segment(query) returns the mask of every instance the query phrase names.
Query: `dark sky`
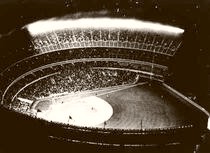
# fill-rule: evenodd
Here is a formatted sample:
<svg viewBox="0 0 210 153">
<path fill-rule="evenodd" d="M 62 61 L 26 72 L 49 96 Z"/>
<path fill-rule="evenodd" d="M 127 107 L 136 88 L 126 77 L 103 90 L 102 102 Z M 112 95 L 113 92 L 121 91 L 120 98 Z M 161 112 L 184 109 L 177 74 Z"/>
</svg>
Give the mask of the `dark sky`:
<svg viewBox="0 0 210 153">
<path fill-rule="evenodd" d="M 106 0 L 49 0 L 0 0 L 0 19 L 4 21 L 2 27 L 0 31 L 4 32 L 8 31 L 12 28 L 26 23 L 39 18 L 62 15 L 67 13 L 71 13 L 81 11 L 88 11 L 107 10 L 111 10 L 115 15 L 126 16 L 137 16 L 148 19 L 148 18 L 156 20 L 163 20 L 163 22 L 173 22 L 173 24 L 182 24 L 183 21 L 188 20 L 195 20 L 196 16 L 198 16 L 199 11 L 202 4 L 197 0 L 176 0 L 172 1 L 164 0 L 111 0 L 108 1 Z M 170 19 L 173 17 L 179 19 Z"/>
</svg>

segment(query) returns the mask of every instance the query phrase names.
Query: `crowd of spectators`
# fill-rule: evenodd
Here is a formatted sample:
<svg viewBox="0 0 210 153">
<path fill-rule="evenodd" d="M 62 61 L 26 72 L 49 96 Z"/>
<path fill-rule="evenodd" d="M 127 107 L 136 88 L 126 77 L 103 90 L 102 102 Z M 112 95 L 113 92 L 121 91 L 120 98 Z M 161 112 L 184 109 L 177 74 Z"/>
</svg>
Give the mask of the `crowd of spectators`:
<svg viewBox="0 0 210 153">
<path fill-rule="evenodd" d="M 106 87 L 115 86 L 125 84 L 129 84 L 134 83 L 137 76 L 136 73 L 128 71 L 115 70 L 103 69 L 104 70 L 98 69 L 94 69 L 78 67 L 73 68 L 69 69 L 64 69 L 61 73 L 50 76 L 46 78 L 40 80 L 32 84 L 19 93 L 21 94 L 17 95 L 23 98 L 29 99 L 33 97 L 41 98 L 44 97 L 52 95 L 50 94 L 55 94 L 67 92 L 69 93 L 74 92 L 83 91 L 87 90 L 98 89 Z"/>
<path fill-rule="evenodd" d="M 175 37 L 163 35 L 151 32 L 143 32 L 137 31 L 123 30 L 95 29 L 81 29 L 68 29 L 55 31 L 37 35 L 32 40 L 35 48 L 41 52 L 48 52 L 54 50 L 59 50 L 75 48 L 98 47 L 104 47 L 125 48 L 130 48 L 148 51 L 169 55 L 174 55 L 180 44 L 180 40 Z"/>
<path fill-rule="evenodd" d="M 81 67 L 81 65 L 66 64 L 66 65 L 52 69 L 52 70 L 47 69 L 38 71 L 33 74 L 29 74 L 29 76 L 26 76 L 22 79 L 12 86 L 11 90 L 8 91 L 5 99 L 6 105 L 10 105 L 13 108 L 19 111 L 24 112 L 28 110 L 25 106 L 29 106 L 27 102 L 19 101 L 18 97 L 29 100 L 34 101 L 39 98 L 43 98 L 54 94 L 58 94 L 67 92 L 69 93 L 97 89 L 114 86 L 126 84 L 131 84 L 136 82 L 138 78 L 137 73 L 129 71 L 116 69 L 117 70 L 96 68 L 96 69 L 90 67 Z M 49 72 L 53 72 L 52 71 L 56 72 L 49 75 Z"/>
<path fill-rule="evenodd" d="M 1 74 L 1 80 L 6 80 L 0 85 L 2 90 L 0 94 L 2 94 L 9 84 L 19 77 L 18 81 L 12 85 L 7 92 L 7 97 L 13 97 L 14 93 L 18 92 L 21 88 L 32 81 L 45 76 L 49 74 L 55 73 L 60 71 L 65 63 L 78 63 L 92 67 L 99 67 L 103 69 L 107 68 L 114 68 L 123 69 L 127 71 L 132 70 L 132 73 L 139 71 L 140 72 L 147 72 L 145 73 L 139 73 L 141 76 L 153 79 L 162 81 L 167 74 L 167 69 L 168 61 L 170 60 L 169 56 L 161 54 L 157 54 L 153 52 L 145 52 L 137 50 L 133 50 L 124 48 L 112 49 L 114 48 L 80 48 L 76 49 L 64 50 L 54 52 L 50 52 L 46 54 L 42 54 L 25 59 L 13 65 Z M 78 88 L 84 89 L 79 84 Z M 47 40 L 49 40 L 53 37 L 49 36 Z M 60 89 L 65 91 L 67 89 Z M 61 63 L 60 65 L 55 63 Z M 120 33 L 118 31 L 118 36 Z M 56 40 L 53 39 L 55 43 Z M 54 92 L 54 89 L 51 90 Z M 113 31 L 110 33 L 114 33 Z M 100 35 L 103 33 L 99 33 Z M 83 35 L 85 34 L 81 33 Z M 107 36 L 110 37 L 110 35 Z"/>
<path fill-rule="evenodd" d="M 30 104 L 26 102 L 18 100 L 17 98 L 15 101 L 12 101 L 14 102 L 9 104 L 9 108 L 18 111 L 16 112 L 21 112 L 25 114 L 31 113 L 30 112 Z"/>
<path fill-rule="evenodd" d="M 143 67 L 139 67 L 141 71 L 151 72 L 151 68 L 145 68 L 148 67 L 153 67 L 153 73 L 164 76 L 166 72 L 166 68 L 169 63 L 170 59 L 170 58 L 160 54 L 155 54 L 151 52 L 144 52 L 133 50 L 126 49 L 122 49 L 102 48 L 84 48 L 82 49 L 75 49 L 60 51 L 52 52 L 45 54 L 31 57 L 21 61 L 13 65 L 6 70 L 1 76 L 1 80 L 5 80 L 5 82 L 1 85 L 2 89 L 10 82 L 22 74 L 23 74 L 34 69 L 45 65 L 64 61 L 84 59 L 96 59 L 103 61 L 110 59 L 109 60 L 115 61 L 117 62 L 122 60 L 132 60 L 137 62 L 138 61 L 144 62 Z M 130 64 L 134 62 L 130 61 Z"/>
<path fill-rule="evenodd" d="M 42 97 L 48 95 L 52 93 L 57 93 L 58 89 L 62 92 L 81 91 L 79 90 L 91 89 L 95 87 L 99 88 L 101 87 L 105 87 L 106 83 L 109 82 L 109 86 L 112 86 L 123 83 L 128 83 L 126 79 L 132 74 L 133 75 L 132 79 L 138 73 L 139 77 L 147 78 L 157 80 L 163 80 L 164 75 L 166 75 L 167 71 L 166 67 L 153 63 L 136 60 L 135 57 L 137 58 L 145 55 L 138 54 L 134 51 L 123 49 L 119 49 L 115 50 L 115 54 L 110 48 L 102 49 L 87 48 L 85 49 L 78 49 L 66 51 L 54 52 L 40 56 L 35 56 L 31 58 L 18 63 L 6 71 L 5 75 L 1 77 L 3 84 L 1 85 L 2 89 L 7 88 L 2 86 L 8 84 L 18 77 L 18 79 L 7 91 L 3 98 L 4 98 L 5 103 L 9 103 L 20 93 L 22 97 L 28 98 L 34 100 L 38 97 Z M 70 76 L 68 73 L 71 73 L 70 78 L 73 77 L 72 80 L 78 76 L 90 77 L 93 80 L 82 78 L 76 82 L 76 84 L 68 82 L 68 77 L 67 80 L 64 76 Z M 114 76 L 104 75 L 108 72 L 113 75 L 115 70 L 118 75 L 113 81 Z M 57 84 L 52 84 L 52 80 L 49 84 L 49 78 L 56 81 Z M 47 87 L 44 91 L 40 91 L 39 87 L 43 87 Z M 61 75 L 61 73 L 63 78 L 56 78 L 55 76 Z M 71 70 L 71 72 L 65 72 L 65 75 L 64 74 L 64 70 Z M 38 80 L 42 80 L 31 84 L 34 80 Z M 82 72 L 74 71 L 73 70 L 79 70 L 79 68 Z M 25 72 L 23 71 L 27 72 L 24 75 L 20 75 Z M 89 72 L 90 76 L 86 76 Z M 107 80 L 111 77 L 111 81 Z M 82 69 L 79 67 L 86 67 Z M 83 72 L 85 74 L 79 74 Z M 1 96 L 3 93 L 3 89 L 2 91 Z M 77 86 L 77 88 L 73 87 Z M 148 73 L 141 73 L 146 72 Z"/>
<path fill-rule="evenodd" d="M 156 66 L 155 64 L 151 65 L 143 62 L 134 61 L 123 59 L 119 59 L 117 60 L 113 58 L 89 58 L 85 60 L 69 61 L 62 61 L 64 62 L 59 64 L 53 63 L 53 64 L 36 69 L 30 68 L 32 70 L 19 77 L 18 81 L 11 86 L 7 92 L 6 97 L 7 100 L 10 101 L 14 95 L 24 87 L 28 85 L 35 80 L 41 79 L 46 80 L 50 77 L 48 77 L 48 75 L 53 75 L 57 76 L 57 73 L 61 73 L 58 75 L 67 76 L 68 76 L 68 73 L 71 73 L 72 77 L 81 76 L 81 74 L 76 71 L 75 72 L 72 70 L 81 70 L 81 73 L 86 73 L 82 76 L 84 76 L 90 72 L 90 76 L 85 77 L 87 78 L 90 77 L 96 80 L 92 80 L 90 81 L 95 82 L 99 85 L 96 85 L 98 87 L 100 87 L 100 83 L 103 87 L 104 85 L 103 81 L 107 82 L 107 79 L 111 76 L 107 75 L 104 76 L 101 74 L 107 74 L 101 71 L 108 72 L 111 74 L 115 71 L 117 71 L 118 77 L 118 79 L 124 80 L 126 81 L 125 74 L 120 72 L 122 72 L 122 70 L 128 74 L 128 75 L 138 73 L 139 77 L 150 78 L 152 77 L 147 74 L 141 73 L 143 72 L 147 72 L 152 74 L 150 75 L 154 74 L 152 79 L 162 80 L 163 75 L 167 72 L 164 68 Z M 75 89 L 70 89 L 73 90 L 79 90 L 80 87 L 82 91 L 82 89 L 86 86 L 79 84 L 74 84 L 79 88 Z M 96 84 L 86 84 L 88 83 L 83 80 L 82 81 L 89 87 L 85 87 L 91 89 L 91 86 L 95 86 L 95 85 Z M 54 86 L 58 88 L 57 86 L 50 84 L 51 85 L 52 85 L 51 89 L 54 94 Z M 19 71 L 19 70 L 20 66 L 18 66 L 16 71 L 18 71 L 17 73 L 12 72 L 16 75 Z M 95 78 L 100 78 L 101 76 L 101 82 L 97 83 L 98 79 Z M 67 91 L 67 89 L 66 88 L 62 88 L 63 92 Z M 71 70 L 71 72 L 66 72 L 64 70 Z M 118 80 L 116 80 L 116 84 L 120 84 Z M 113 82 L 108 83 L 113 86 Z M 27 69 L 30 65 L 25 66 Z M 99 75 L 94 78 L 95 74 Z M 65 83 L 67 82 L 63 83 L 61 80 L 62 84 L 67 84 Z M 44 57 L 48 59 L 48 56 Z M 41 59 L 40 59 L 40 61 L 45 61 Z M 42 66 L 45 63 L 41 63 Z M 96 68 L 100 69 L 101 70 L 97 70 Z M 32 66 L 33 66 L 37 64 L 33 64 Z M 46 76 L 48 78 L 44 79 Z M 34 85 L 30 85 L 29 87 L 30 87 Z M 93 68 L 92 70 L 89 68 Z M 94 75 L 91 73 L 95 73 Z M 51 76 L 52 78 L 55 76 Z M 25 92 L 21 92 L 22 94 Z M 21 68 L 24 68 L 24 64 L 23 67 Z M 44 86 L 47 86 L 47 82 L 46 85 Z M 68 82 L 67 85 L 69 86 Z M 42 85 L 39 86 L 43 86 L 43 83 Z M 63 74 L 65 72 L 65 75 Z M 82 69 L 79 68 L 84 68 Z M 56 81 L 59 82 L 61 81 Z M 36 89 L 35 87 L 34 90 Z"/>
</svg>

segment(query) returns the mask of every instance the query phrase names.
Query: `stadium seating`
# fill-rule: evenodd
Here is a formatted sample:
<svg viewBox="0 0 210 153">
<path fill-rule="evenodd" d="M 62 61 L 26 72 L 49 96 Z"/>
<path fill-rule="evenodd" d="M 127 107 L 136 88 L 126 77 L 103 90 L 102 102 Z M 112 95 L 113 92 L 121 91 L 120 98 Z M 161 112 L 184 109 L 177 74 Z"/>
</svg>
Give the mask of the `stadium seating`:
<svg viewBox="0 0 210 153">
<path fill-rule="evenodd" d="M 51 53 L 38 56 L 31 57 L 13 65 L 8 69 L 4 73 L 2 76 L 2 80 L 5 80 L 4 84 L 1 84 L 1 89 L 6 89 L 8 85 L 13 86 L 8 89 L 7 93 L 7 97 L 11 97 L 10 95 L 15 93 L 21 89 L 24 86 L 32 81 L 54 73 L 59 71 L 66 65 L 72 65 L 73 67 L 76 65 L 92 67 L 103 69 L 109 68 L 109 69 L 113 68 L 121 70 L 129 71 L 137 73 L 142 77 L 146 77 L 158 80 L 163 80 L 164 75 L 167 75 L 167 67 L 152 63 L 133 58 L 135 52 L 131 50 L 129 54 L 126 53 L 130 51 L 121 49 L 116 50 L 116 54 L 112 53 L 110 49 L 103 49 L 99 50 L 93 49 L 75 49 L 77 50 L 55 52 L 51 52 Z"/>
<path fill-rule="evenodd" d="M 119 70 L 99 69 L 92 69 L 84 67 L 84 68 L 78 66 L 78 67 L 73 68 L 70 66 L 65 66 L 65 68 L 61 69 L 60 68 L 60 73 L 41 79 L 27 87 L 26 89 L 20 92 L 19 96 L 23 98 L 34 100 L 34 96 L 35 97 L 39 98 L 48 96 L 52 94 L 56 94 L 66 92 L 75 92 L 94 89 L 120 85 L 125 84 L 130 84 L 135 82 L 137 77 L 137 73 L 127 71 L 127 72 Z M 14 95 L 17 91 L 23 87 L 29 83 L 25 80 L 22 81 L 26 84 L 21 83 L 21 80 L 17 85 L 21 86 L 20 87 L 16 86 L 15 85 L 13 89 L 10 93 Z M 10 95 L 7 96 L 10 97 Z"/>
<path fill-rule="evenodd" d="M 45 65 L 50 64 L 66 61 L 68 62 L 70 60 L 75 60 L 79 61 L 79 59 L 83 60 L 93 60 L 94 57 L 98 62 L 99 60 L 104 61 L 112 61 L 119 62 L 123 60 L 127 60 L 127 62 L 133 63 L 137 63 L 141 62 L 141 66 L 136 67 L 135 70 L 139 70 L 138 69 L 142 71 L 151 72 L 151 67 L 153 67 L 152 73 L 157 74 L 163 76 L 166 74 L 167 66 L 164 66 L 168 64 L 169 60 L 165 55 L 158 54 L 154 54 L 149 52 L 141 52 L 132 50 L 124 49 L 117 49 L 113 50 L 109 48 L 88 48 L 84 49 L 75 49 L 62 51 L 52 52 L 45 54 L 38 55 L 27 58 L 20 61 L 12 65 L 7 69 L 5 70 L 1 76 L 3 80 L 5 80 L 4 84 L 2 84 L 3 88 L 4 88 L 10 84 L 14 79 L 27 72 Z"/>
<path fill-rule="evenodd" d="M 119 48 L 124 48 L 135 49 L 144 51 L 153 52 L 170 56 L 173 56 L 175 52 L 180 44 L 180 41 L 175 38 L 163 35 L 158 35 L 154 33 L 150 32 L 141 32 L 125 30 L 121 29 L 116 30 L 94 29 L 83 30 L 85 29 L 67 29 L 65 30 L 60 30 L 47 33 L 40 34 L 35 36 L 33 40 L 34 45 L 36 50 L 37 50 L 41 53 L 67 49 L 78 48 L 96 47 Z"/>
</svg>

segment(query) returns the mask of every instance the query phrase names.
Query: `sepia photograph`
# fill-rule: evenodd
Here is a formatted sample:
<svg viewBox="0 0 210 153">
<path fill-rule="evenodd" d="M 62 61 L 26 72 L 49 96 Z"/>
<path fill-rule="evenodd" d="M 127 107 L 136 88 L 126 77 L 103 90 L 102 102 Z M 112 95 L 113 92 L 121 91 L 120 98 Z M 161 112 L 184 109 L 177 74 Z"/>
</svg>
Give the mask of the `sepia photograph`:
<svg viewBox="0 0 210 153">
<path fill-rule="evenodd" d="M 210 0 L 63 0 L 0 0 L 0 153 L 210 153 Z"/>
</svg>

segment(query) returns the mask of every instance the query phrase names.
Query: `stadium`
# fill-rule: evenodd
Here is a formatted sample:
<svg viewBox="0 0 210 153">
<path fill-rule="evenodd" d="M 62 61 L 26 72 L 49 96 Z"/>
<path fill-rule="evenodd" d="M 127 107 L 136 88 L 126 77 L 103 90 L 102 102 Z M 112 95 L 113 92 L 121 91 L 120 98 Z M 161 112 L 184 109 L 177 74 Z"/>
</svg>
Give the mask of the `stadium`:
<svg viewBox="0 0 210 153">
<path fill-rule="evenodd" d="M 0 113 L 2 137 L 1 144 L 6 151 L 13 152 L 26 152 L 30 151 L 49 152 L 59 151 L 64 152 L 141 152 L 150 153 L 165 152 L 169 153 L 175 152 L 196 153 L 200 151 L 200 147 L 204 141 L 207 132 L 210 128 L 210 115 L 203 104 L 199 102 L 194 95 L 188 95 L 181 91 L 176 89 L 174 83 L 174 69 L 179 67 L 174 63 L 179 52 L 183 52 L 186 45 L 186 36 L 190 32 L 182 25 L 178 25 L 157 21 L 143 19 L 136 17 L 115 15 L 109 10 L 98 11 L 81 13 L 76 12 L 57 17 L 43 18 L 25 23 L 10 33 L 1 44 L 9 41 L 21 42 L 14 46 L 15 50 L 9 55 L 13 61 L 2 69 L 0 76 L 0 95 L 1 109 Z"/>
</svg>

